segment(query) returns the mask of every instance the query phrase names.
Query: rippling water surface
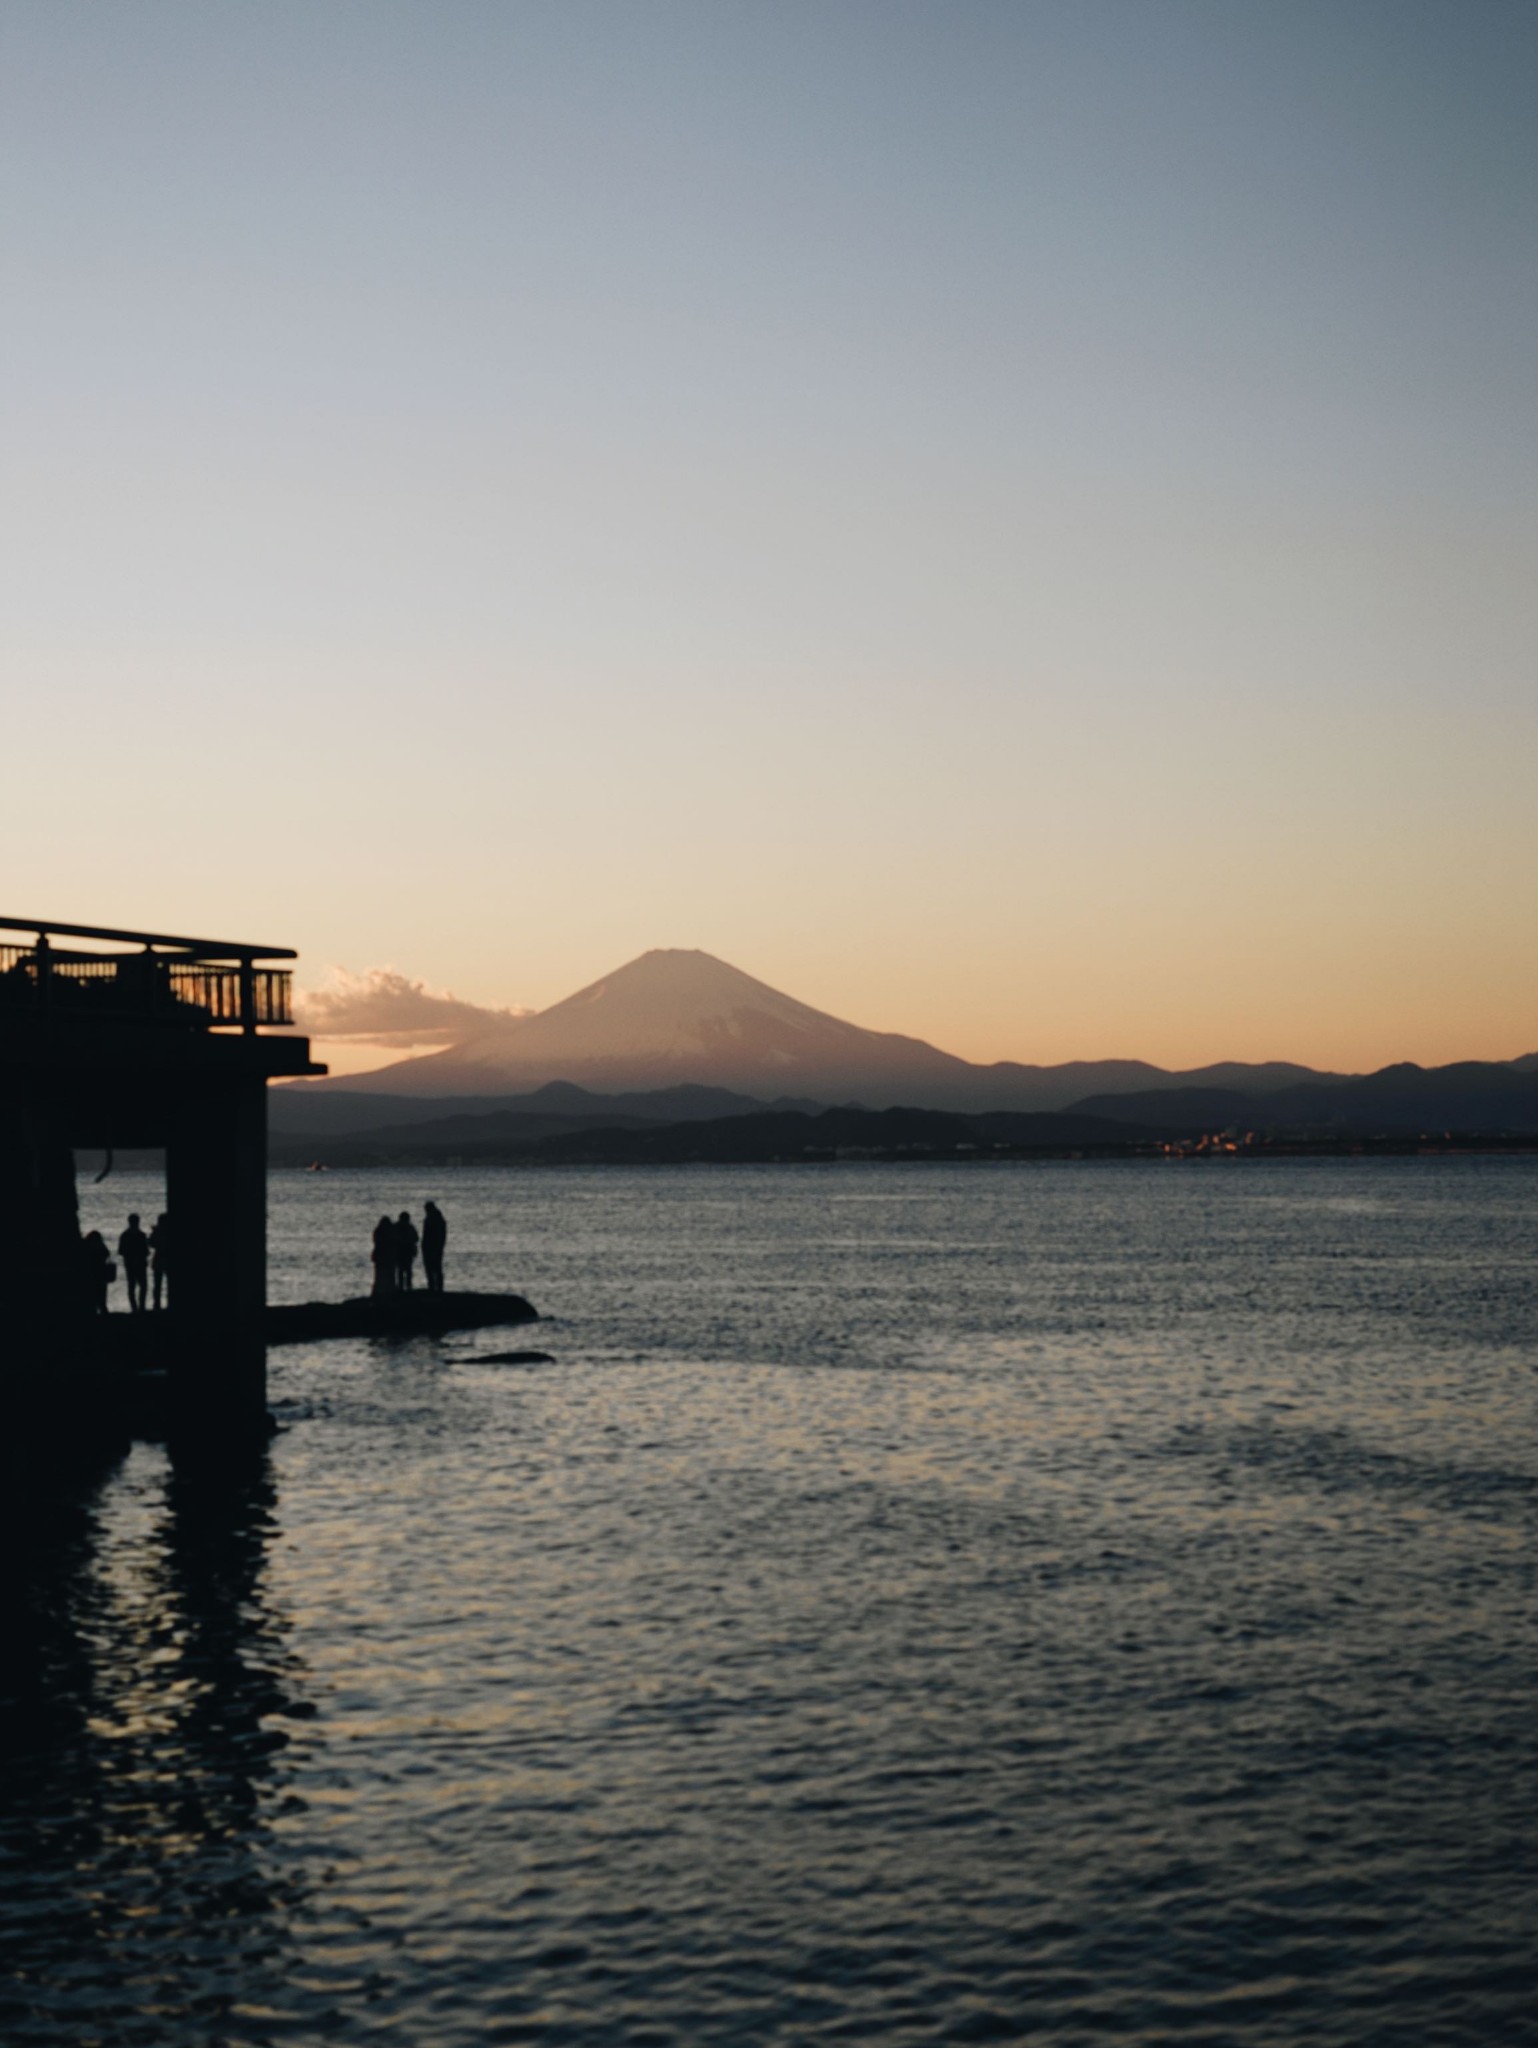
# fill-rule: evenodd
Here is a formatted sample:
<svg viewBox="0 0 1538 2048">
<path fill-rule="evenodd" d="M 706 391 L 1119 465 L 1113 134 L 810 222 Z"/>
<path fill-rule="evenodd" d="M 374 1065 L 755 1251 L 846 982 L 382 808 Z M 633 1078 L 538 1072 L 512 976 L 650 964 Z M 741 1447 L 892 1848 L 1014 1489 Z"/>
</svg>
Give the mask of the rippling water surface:
<svg viewBox="0 0 1538 2048">
<path fill-rule="evenodd" d="M 549 1317 L 540 1330 L 275 1352 L 276 1440 L 249 1468 L 200 1475 L 149 1444 L 6 1529 L 9 1670 L 0 1689 L 0 2038 L 8 2044 L 918 2042 L 1492 2044 L 1538 2040 L 1538 1618 L 1538 1160 L 779 1170 L 274 1176 L 273 1298 L 363 1291 L 374 1218 L 436 1194 L 450 1219 L 450 1284 L 522 1288 Z M 156 1205 L 156 1189 L 124 1175 L 86 1192 L 93 1221 Z M 555 1362 L 499 1366 L 486 1354 L 533 1342 Z"/>
</svg>

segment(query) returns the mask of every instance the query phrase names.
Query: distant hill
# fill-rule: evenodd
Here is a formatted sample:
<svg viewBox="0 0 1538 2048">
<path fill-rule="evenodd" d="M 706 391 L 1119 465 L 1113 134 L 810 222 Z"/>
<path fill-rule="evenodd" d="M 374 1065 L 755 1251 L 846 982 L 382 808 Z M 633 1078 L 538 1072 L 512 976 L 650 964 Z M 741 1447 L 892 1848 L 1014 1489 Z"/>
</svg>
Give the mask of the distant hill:
<svg viewBox="0 0 1538 2048">
<path fill-rule="evenodd" d="M 878 1109 L 784 1101 L 767 1107 L 726 1091 L 690 1087 L 605 1097 L 563 1083 L 487 1105 L 474 1098 L 395 1098 L 370 1095 L 299 1098 L 276 1104 L 269 1151 L 274 1163 L 421 1168 L 452 1163 L 621 1164 L 733 1163 L 839 1157 L 943 1157 L 1133 1152 L 1234 1127 L 1266 1139 L 1410 1139 L 1450 1132 L 1493 1137 L 1538 1134 L 1538 1073 L 1512 1064 L 1466 1063 L 1432 1070 L 1401 1064 L 1369 1076 L 1258 1093 L 1219 1087 L 1174 1087 L 1088 1097 L 1068 1111 L 967 1113 L 908 1105 Z"/>
<path fill-rule="evenodd" d="M 651 951 L 543 1012 L 508 1021 L 450 1048 L 366 1074 L 292 1085 L 274 1093 L 274 1116 L 290 1117 L 293 1101 L 362 1094 L 380 1098 L 472 1098 L 485 1109 L 561 1082 L 610 1097 L 654 1093 L 686 1084 L 772 1103 L 781 1099 L 882 1108 L 908 1106 L 970 1112 L 1057 1112 L 1093 1092 L 1147 1090 L 1181 1085 L 1230 1086 L 1253 1094 L 1323 1077 L 1293 1063 L 1223 1064 L 1177 1075 L 1136 1060 L 1073 1062 L 1050 1068 L 1017 1063 L 973 1064 L 911 1037 L 865 1029 L 809 1007 L 701 951 Z"/>
<path fill-rule="evenodd" d="M 1136 1126 L 1083 1115 L 1007 1113 L 980 1116 L 902 1108 L 875 1111 L 842 1106 L 815 1112 L 785 1109 L 665 1124 L 507 1112 L 442 1118 L 319 1139 L 274 1138 L 272 1151 L 276 1163 L 308 1163 L 311 1152 L 331 1168 L 385 1165 L 414 1169 L 446 1164 L 633 1164 L 744 1163 L 854 1156 L 938 1158 L 1042 1152 L 1114 1150 L 1151 1145 L 1150 1133 Z"/>
<path fill-rule="evenodd" d="M 1290 1129 L 1370 1134 L 1435 1132 L 1522 1133 L 1538 1131 L 1538 1061 L 1528 1058 L 1508 1063 L 1461 1062 L 1427 1070 L 1412 1063 L 1397 1063 L 1368 1076 L 1322 1080 L 1265 1092 L 1189 1087 L 1168 1090 L 1103 1093 L 1088 1096 L 1074 1106 L 1078 1114 L 1106 1117 L 1172 1136 L 1235 1126 L 1267 1132 Z"/>
<path fill-rule="evenodd" d="M 1120 1150 L 1147 1142 L 1147 1134 L 1136 1127 L 1080 1115 L 1007 1113 L 989 1116 L 894 1108 L 878 1111 L 843 1106 L 813 1115 L 797 1112 L 771 1112 L 648 1131 L 571 1133 L 538 1146 L 541 1163 L 594 1163 L 652 1165 L 702 1163 L 736 1164 L 834 1157 L 974 1157 L 1002 1153 Z"/>
<path fill-rule="evenodd" d="M 366 1133 L 374 1137 L 393 1127 L 424 1126 L 451 1118 L 461 1123 L 478 1118 L 522 1116 L 565 1125 L 600 1123 L 661 1125 L 774 1109 L 818 1110 L 826 1104 L 792 1098 L 766 1102 L 728 1090 L 685 1084 L 668 1089 L 611 1095 L 597 1094 L 567 1082 L 553 1082 L 526 1094 L 411 1096 L 358 1091 L 284 1087 L 269 1089 L 269 1130 L 284 1140 Z"/>
</svg>

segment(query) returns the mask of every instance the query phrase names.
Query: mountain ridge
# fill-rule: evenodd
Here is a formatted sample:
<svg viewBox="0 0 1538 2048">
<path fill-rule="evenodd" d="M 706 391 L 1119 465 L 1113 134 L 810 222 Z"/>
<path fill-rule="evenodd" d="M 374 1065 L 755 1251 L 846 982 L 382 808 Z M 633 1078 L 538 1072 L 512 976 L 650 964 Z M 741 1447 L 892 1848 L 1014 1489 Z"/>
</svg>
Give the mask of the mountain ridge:
<svg viewBox="0 0 1538 2048">
<path fill-rule="evenodd" d="M 650 1093 L 685 1084 L 726 1090 L 765 1105 L 790 1097 L 831 1105 L 851 1103 L 874 1109 L 909 1106 L 970 1112 L 1065 1110 L 1087 1095 L 1190 1085 L 1237 1087 L 1252 1092 L 1339 1078 L 1290 1062 L 1225 1062 L 1177 1073 L 1137 1060 L 1074 1061 L 1043 1067 L 1014 1061 L 974 1064 L 906 1034 L 870 1030 L 822 1012 L 697 949 L 653 949 L 546 1009 L 468 1037 L 451 1047 L 368 1072 L 291 1085 L 289 1093 L 483 1099 L 488 1108 L 561 1082 L 606 1096 Z"/>
<path fill-rule="evenodd" d="M 1306 1128 L 1337 1131 L 1430 1132 L 1449 1130 L 1526 1133 L 1538 1130 L 1538 1070 L 1524 1062 L 1457 1062 L 1432 1069 L 1401 1061 L 1366 1075 L 1292 1086 L 1262 1094 L 1202 1086 L 1157 1091 L 1107 1092 L 1086 1097 L 1074 1106 L 1076 1112 L 1140 1125 L 1172 1135 L 1241 1125 L 1258 1129 Z"/>
</svg>

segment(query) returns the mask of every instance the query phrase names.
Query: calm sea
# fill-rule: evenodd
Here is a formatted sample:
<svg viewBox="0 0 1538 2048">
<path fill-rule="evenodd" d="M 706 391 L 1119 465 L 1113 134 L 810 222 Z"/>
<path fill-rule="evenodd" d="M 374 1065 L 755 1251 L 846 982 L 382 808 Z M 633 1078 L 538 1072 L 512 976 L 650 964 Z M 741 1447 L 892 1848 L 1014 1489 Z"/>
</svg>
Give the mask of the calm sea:
<svg viewBox="0 0 1538 2048">
<path fill-rule="evenodd" d="M 449 1284 L 525 1290 L 549 1319 L 540 1329 L 275 1352 L 271 1382 L 282 1431 L 251 1470 L 200 1476 L 151 1445 L 8 1534 L 0 1833 L 0 2040 L 20 2044 L 680 2043 L 1471 2044 L 1538 2042 L 1538 1160 L 1225 1164 L 281 1175 L 271 1185 L 274 1299 L 363 1291 L 375 1218 L 436 1195 L 450 1221 Z M 84 1192 L 92 1222 L 158 1206 L 154 1185 L 122 1175 Z M 553 1363 L 497 1365 L 486 1354 L 534 1343 Z"/>
</svg>

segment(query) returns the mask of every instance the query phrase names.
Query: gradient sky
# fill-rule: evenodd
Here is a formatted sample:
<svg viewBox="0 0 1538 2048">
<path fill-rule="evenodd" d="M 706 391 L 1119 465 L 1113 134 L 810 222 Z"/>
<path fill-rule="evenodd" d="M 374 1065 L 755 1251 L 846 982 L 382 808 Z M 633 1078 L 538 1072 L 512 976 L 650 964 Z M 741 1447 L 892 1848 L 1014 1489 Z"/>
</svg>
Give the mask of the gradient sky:
<svg viewBox="0 0 1538 2048">
<path fill-rule="evenodd" d="M 13 0 L 0 14 L 3 701 L 2 912 L 258 938 L 300 947 L 305 978 L 388 963 L 475 1003 L 544 1006 L 651 945 L 701 946 L 821 1008 L 982 1059 L 1292 1057 L 1347 1068 L 1538 1050 L 1538 10 L 1524 0 L 1057 0 L 767 0 L 93 5 Z"/>
</svg>

